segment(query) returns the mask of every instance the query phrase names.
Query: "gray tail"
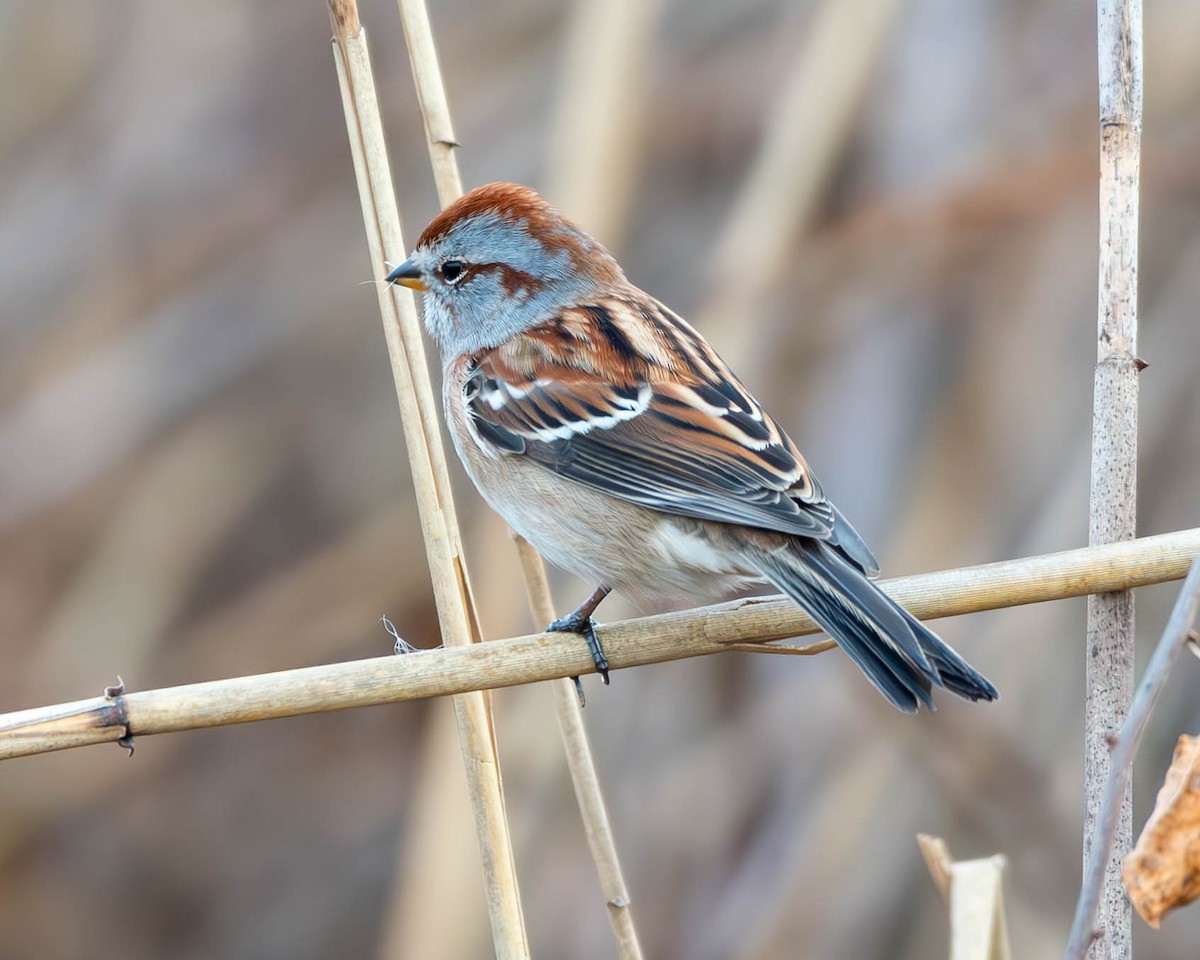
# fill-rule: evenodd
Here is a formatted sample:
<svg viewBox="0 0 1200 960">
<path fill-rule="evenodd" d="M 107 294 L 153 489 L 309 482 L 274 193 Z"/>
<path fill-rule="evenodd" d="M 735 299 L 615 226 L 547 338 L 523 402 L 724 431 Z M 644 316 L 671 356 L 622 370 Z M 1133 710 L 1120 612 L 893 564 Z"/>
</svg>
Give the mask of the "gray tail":
<svg viewBox="0 0 1200 960">
<path fill-rule="evenodd" d="M 868 580 L 858 566 L 841 555 L 837 548 L 815 540 L 796 540 L 784 550 L 758 553 L 753 558 L 762 573 L 803 608 L 844 650 L 891 703 L 904 712 L 915 713 L 921 704 L 933 710 L 932 687 L 942 687 L 971 701 L 998 699 L 997 689 L 942 640 Z"/>
</svg>

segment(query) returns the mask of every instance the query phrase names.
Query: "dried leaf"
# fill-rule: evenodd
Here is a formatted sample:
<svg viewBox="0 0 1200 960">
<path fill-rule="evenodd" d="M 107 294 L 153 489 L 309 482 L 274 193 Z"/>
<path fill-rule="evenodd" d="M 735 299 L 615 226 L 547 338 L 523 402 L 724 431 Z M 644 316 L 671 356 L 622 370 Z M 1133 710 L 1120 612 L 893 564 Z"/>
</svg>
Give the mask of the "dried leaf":
<svg viewBox="0 0 1200 960">
<path fill-rule="evenodd" d="M 1183 735 L 1178 741 L 1172 763 L 1157 797 L 1155 808 L 1134 849 L 1125 859 L 1123 866 L 1124 884 L 1134 906 L 1149 926 L 1157 928 L 1165 914 L 1200 897 L 1200 738 Z"/>
</svg>

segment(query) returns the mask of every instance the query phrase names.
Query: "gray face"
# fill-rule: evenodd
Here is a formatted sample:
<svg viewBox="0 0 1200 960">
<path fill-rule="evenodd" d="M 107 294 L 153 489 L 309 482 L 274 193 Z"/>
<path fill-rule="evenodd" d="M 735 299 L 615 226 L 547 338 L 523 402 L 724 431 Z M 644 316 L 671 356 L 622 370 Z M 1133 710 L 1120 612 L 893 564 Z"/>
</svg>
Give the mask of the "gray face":
<svg viewBox="0 0 1200 960">
<path fill-rule="evenodd" d="M 459 356 L 492 348 L 552 317 L 566 306 L 582 303 L 598 292 L 599 283 L 586 268 L 587 259 L 600 256 L 615 269 L 615 264 L 603 248 L 580 230 L 564 223 L 544 243 L 530 234 L 525 221 L 506 219 L 491 211 L 462 219 L 433 244 L 416 248 L 409 260 L 421 270 L 421 280 L 428 289 L 424 297 L 424 318 L 426 327 L 439 346 L 446 363 Z"/>
</svg>

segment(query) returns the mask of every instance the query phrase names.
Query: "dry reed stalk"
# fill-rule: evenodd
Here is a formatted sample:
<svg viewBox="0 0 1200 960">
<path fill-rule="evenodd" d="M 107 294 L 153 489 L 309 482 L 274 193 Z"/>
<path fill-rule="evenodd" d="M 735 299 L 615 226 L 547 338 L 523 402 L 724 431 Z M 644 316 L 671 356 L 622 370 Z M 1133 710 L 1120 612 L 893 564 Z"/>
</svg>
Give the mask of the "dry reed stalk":
<svg viewBox="0 0 1200 960">
<path fill-rule="evenodd" d="M 1119 731 L 1111 737 L 1111 756 L 1108 774 L 1102 789 L 1091 840 L 1094 856 L 1086 868 L 1064 960 L 1081 960 L 1097 943 L 1109 938 L 1107 932 L 1099 930 L 1096 923 L 1098 907 L 1107 885 L 1106 863 L 1111 855 L 1122 819 L 1127 815 L 1124 809 L 1134 756 L 1152 710 L 1179 653 L 1192 639 L 1192 627 L 1200 611 L 1200 554 L 1192 564 L 1157 647 L 1139 685 L 1137 694 Z M 1130 953 L 1130 943 L 1127 930 L 1123 945 L 1127 957 Z"/>
<path fill-rule="evenodd" d="M 445 815 L 445 806 L 459 788 L 436 753 L 447 743 L 442 724 L 433 725 L 424 748 L 422 770 L 431 776 L 424 778 L 412 819 L 401 847 L 392 899 L 386 920 L 379 956 L 384 958 L 433 955 L 452 957 L 469 957 L 475 946 L 470 922 L 450 922 L 445 910 L 455 908 L 445 898 L 445 890 L 458 889 L 469 860 L 452 835 L 455 828 Z M 457 144 L 448 110 L 439 110 L 437 105 L 447 103 L 436 52 L 432 44 L 414 47 L 413 36 L 431 32 L 425 5 L 400 4 L 400 13 L 439 197 L 443 205 L 463 192 L 453 151 Z"/>
<path fill-rule="evenodd" d="M 1142 120 L 1142 13 L 1140 0 L 1098 0 L 1100 175 L 1098 347 L 1094 384 L 1089 543 L 1095 545 L 1131 540 L 1136 534 L 1138 373 L 1142 365 L 1137 356 L 1137 284 L 1140 147 Z M 1089 597 L 1087 618 L 1083 859 L 1085 876 L 1097 847 L 1096 825 L 1111 761 L 1111 737 L 1121 726 L 1129 709 L 1134 687 L 1134 603 L 1132 594 L 1126 591 Z M 1098 923 L 1103 932 L 1088 951 L 1091 957 L 1125 958 L 1131 955 L 1131 910 L 1121 882 L 1121 861 L 1132 846 L 1132 786 L 1127 784 L 1108 864 Z"/>
<path fill-rule="evenodd" d="M 454 151 L 458 144 L 454 131 L 427 9 L 423 0 L 397 0 L 429 148 L 430 159 L 440 203 L 444 208 L 463 194 L 461 179 Z"/>
<path fill-rule="evenodd" d="M 595 670 L 589 653 L 574 635 L 551 633 L 424 651 L 407 656 L 376 658 L 97 698 L 0 715 L 0 760 L 139 736 L 455 694 L 579 675 Z M 1200 527 L 1131 541 L 887 581 L 880 585 L 915 615 L 927 619 L 1144 586 L 1182 578 L 1200 547 Z M 607 624 L 601 633 L 613 670 L 727 651 L 732 645 L 750 641 L 764 642 L 818 632 L 811 620 L 786 597 L 739 600 L 704 608 Z"/>
<path fill-rule="evenodd" d="M 353 0 L 330 0 L 329 7 L 334 30 L 334 53 L 391 364 L 394 376 L 444 644 L 449 648 L 469 648 L 478 636 L 436 414 L 436 408 L 414 303 L 409 293 L 383 283 L 389 256 L 401 257 L 404 248 L 366 41 Z M 482 693 L 468 693 L 453 699 L 482 856 L 487 902 L 497 956 L 505 960 L 529 957 L 489 704 Z"/>
<path fill-rule="evenodd" d="M 631 905 L 582 714 L 582 708 L 573 681 L 565 678 L 553 681 L 555 710 L 570 774 L 591 854 L 596 864 L 601 891 L 621 960 L 639 960 L 643 956 L 632 913 Z M 531 612 L 537 622 L 550 622 L 556 617 L 542 558 L 527 541 L 513 534 L 525 577 Z"/>
<path fill-rule="evenodd" d="M 1012 960 L 1004 911 L 1002 885 L 1006 861 L 1002 855 L 968 861 L 954 861 L 945 840 L 924 834 L 917 834 L 917 842 L 935 885 L 950 908 L 950 960 Z"/>
<path fill-rule="evenodd" d="M 608 915 L 622 960 L 639 960 L 642 956 L 630 908 L 630 903 L 574 685 L 569 679 L 558 679 L 554 684 L 556 714 L 569 768 L 590 849 L 597 866 Z M 425 0 L 398 0 L 405 36 L 422 113 L 439 200 L 444 208 L 462 195 L 462 184 L 454 151 L 457 145 Z M 542 558 L 526 541 L 513 535 L 520 558 L 534 623 L 550 623 L 556 616 Z"/>
</svg>

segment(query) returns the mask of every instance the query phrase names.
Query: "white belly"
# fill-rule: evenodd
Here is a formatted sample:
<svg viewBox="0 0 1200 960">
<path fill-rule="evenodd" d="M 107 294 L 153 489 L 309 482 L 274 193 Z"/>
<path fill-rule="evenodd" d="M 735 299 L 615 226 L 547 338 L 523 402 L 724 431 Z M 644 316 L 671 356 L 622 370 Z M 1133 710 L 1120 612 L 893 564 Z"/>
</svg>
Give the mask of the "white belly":
<svg viewBox="0 0 1200 960">
<path fill-rule="evenodd" d="M 739 587 L 762 581 L 761 575 L 709 541 L 700 522 L 659 512 L 623 501 L 556 475 L 535 463 L 507 454 L 495 459 L 481 452 L 470 436 L 451 430 L 459 456 L 479 492 L 518 534 L 530 542 L 549 562 L 595 585 L 609 586 L 643 608 L 660 609 L 720 599 Z"/>
</svg>

